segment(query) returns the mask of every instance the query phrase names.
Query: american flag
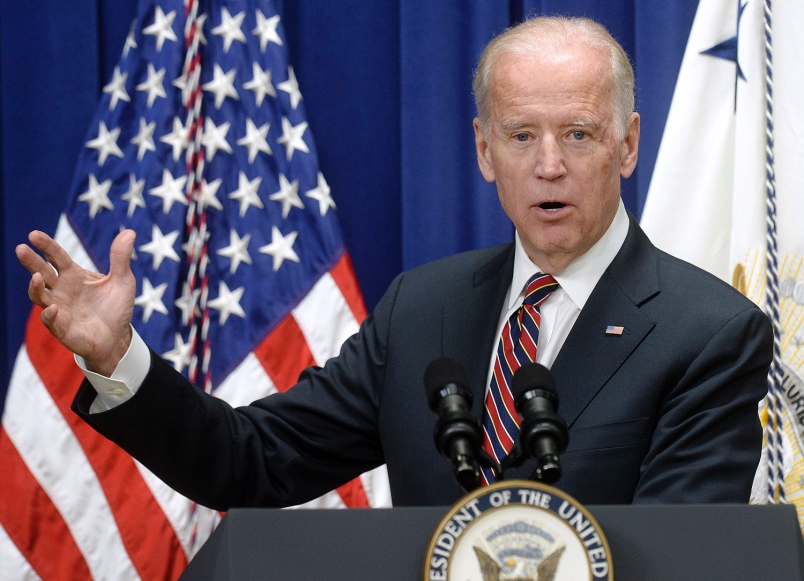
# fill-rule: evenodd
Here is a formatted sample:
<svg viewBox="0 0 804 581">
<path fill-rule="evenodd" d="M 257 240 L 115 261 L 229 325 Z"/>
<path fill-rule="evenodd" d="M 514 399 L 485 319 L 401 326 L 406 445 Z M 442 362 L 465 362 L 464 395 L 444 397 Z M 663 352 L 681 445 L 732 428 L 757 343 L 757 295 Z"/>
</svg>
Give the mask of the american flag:
<svg viewBox="0 0 804 581">
<path fill-rule="evenodd" d="M 271 0 L 143 0 L 89 130 L 55 239 L 85 268 L 106 272 L 111 241 L 123 227 L 137 231 L 133 268 L 138 284 L 133 324 L 148 344 L 199 386 L 237 406 L 291 387 L 304 366 L 324 363 L 357 328 L 366 313 L 335 214 L 336 207 L 319 166 L 296 77 L 289 62 L 281 18 Z M 222 516 L 180 496 L 69 412 L 69 405 L 82 376 L 71 355 L 49 335 L 33 309 L 11 379 L 0 434 L 0 579 L 176 579 Z M 356 480 L 310 505 L 333 507 L 389 505 L 387 486 L 382 469 Z"/>
</svg>

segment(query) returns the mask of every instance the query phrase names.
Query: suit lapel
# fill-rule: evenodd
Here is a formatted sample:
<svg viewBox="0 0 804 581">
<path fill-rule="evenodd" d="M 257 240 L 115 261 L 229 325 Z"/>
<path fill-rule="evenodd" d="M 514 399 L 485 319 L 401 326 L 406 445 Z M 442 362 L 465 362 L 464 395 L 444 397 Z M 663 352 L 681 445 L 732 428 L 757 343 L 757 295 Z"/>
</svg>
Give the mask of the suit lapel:
<svg viewBox="0 0 804 581">
<path fill-rule="evenodd" d="M 630 214 L 629 232 L 622 247 L 592 293 L 568 337 L 551 369 L 559 391 L 560 399 L 559 414 L 571 425 L 610 378 L 622 365 L 656 324 L 638 308 L 660 291 L 657 252 Z M 473 394 L 473 412 L 476 417 L 482 417 L 488 370 L 492 350 L 497 339 L 496 330 L 513 271 L 514 247 L 509 245 L 475 272 L 471 285 L 457 292 L 444 307 L 443 332 L 443 354 L 458 359 L 466 368 Z M 605 334 L 608 325 L 624 327 L 622 335 Z"/>
<path fill-rule="evenodd" d="M 456 293 L 444 307 L 444 318 L 443 335 L 444 355 L 453 357 L 462 362 L 467 372 L 473 395 L 473 412 L 476 418 L 482 416 L 488 370 L 493 346 L 496 341 L 496 331 L 505 298 L 512 278 L 514 249 L 513 245 L 509 245 L 475 272 L 470 286 Z"/>
<path fill-rule="evenodd" d="M 638 307 L 659 292 L 658 259 L 655 249 L 631 215 L 629 232 L 623 245 L 612 263 L 601 278 L 579 316 L 552 367 L 560 398 L 559 413 L 570 427 L 593 398 L 651 331 L 655 324 Z M 624 328 L 622 334 L 606 334 L 607 326 L 620 326 Z"/>
</svg>

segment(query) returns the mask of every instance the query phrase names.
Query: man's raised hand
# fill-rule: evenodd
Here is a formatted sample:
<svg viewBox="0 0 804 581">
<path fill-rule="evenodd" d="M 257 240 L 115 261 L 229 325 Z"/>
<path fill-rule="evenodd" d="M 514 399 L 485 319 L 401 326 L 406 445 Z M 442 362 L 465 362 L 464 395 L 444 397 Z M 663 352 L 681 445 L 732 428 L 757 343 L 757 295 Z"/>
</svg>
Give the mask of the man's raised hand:
<svg viewBox="0 0 804 581">
<path fill-rule="evenodd" d="M 110 376 L 127 350 L 131 340 L 130 325 L 136 292 L 136 280 L 130 268 L 130 261 L 136 234 L 131 230 L 123 230 L 113 241 L 110 252 L 110 270 L 108 275 L 103 275 L 81 268 L 60 245 L 43 232 L 34 231 L 29 234 L 29 242 L 43 253 L 45 260 L 26 244 L 17 245 L 16 255 L 24 267 L 32 274 L 28 289 L 29 298 L 43 309 L 41 319 L 53 336 L 73 352 L 83 357 L 92 369 L 103 375 Z"/>
</svg>

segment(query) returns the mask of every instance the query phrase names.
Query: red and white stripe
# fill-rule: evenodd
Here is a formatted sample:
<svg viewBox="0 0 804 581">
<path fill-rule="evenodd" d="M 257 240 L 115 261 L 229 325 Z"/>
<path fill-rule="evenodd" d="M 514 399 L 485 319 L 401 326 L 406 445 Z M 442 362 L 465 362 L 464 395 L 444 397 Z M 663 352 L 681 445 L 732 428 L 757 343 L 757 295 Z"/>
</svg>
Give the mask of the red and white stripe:
<svg viewBox="0 0 804 581">
<path fill-rule="evenodd" d="M 176 579 L 219 521 L 219 513 L 197 506 L 165 485 L 149 471 L 97 433 L 68 409 L 83 376 L 72 357 L 48 332 L 39 319 L 39 308 L 34 308 L 27 324 L 25 343 L 18 354 L 7 395 L 0 438 L 0 580 L 53 579 Z M 304 366 L 323 363 L 337 352 L 343 340 L 356 330 L 365 313 L 348 256 L 344 256 L 311 290 L 270 336 L 228 376 L 215 393 L 233 405 L 242 405 L 269 394 L 292 387 Z M 391 506 L 384 466 L 305 506 L 333 507 L 356 506 Z M 66 219 L 62 216 L 55 238 L 84 268 L 95 268 Z M 289 361 L 288 353 L 303 353 L 296 361 Z"/>
</svg>

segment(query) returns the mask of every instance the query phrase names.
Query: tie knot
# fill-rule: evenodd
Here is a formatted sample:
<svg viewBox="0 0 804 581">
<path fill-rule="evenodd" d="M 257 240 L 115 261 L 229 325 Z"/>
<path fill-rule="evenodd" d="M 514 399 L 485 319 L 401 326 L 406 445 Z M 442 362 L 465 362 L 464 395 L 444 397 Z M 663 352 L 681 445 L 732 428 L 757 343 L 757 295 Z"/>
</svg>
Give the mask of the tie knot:
<svg viewBox="0 0 804 581">
<path fill-rule="evenodd" d="M 528 282 L 523 303 L 538 306 L 559 286 L 556 280 L 549 274 L 538 273 L 532 277 Z"/>
</svg>

